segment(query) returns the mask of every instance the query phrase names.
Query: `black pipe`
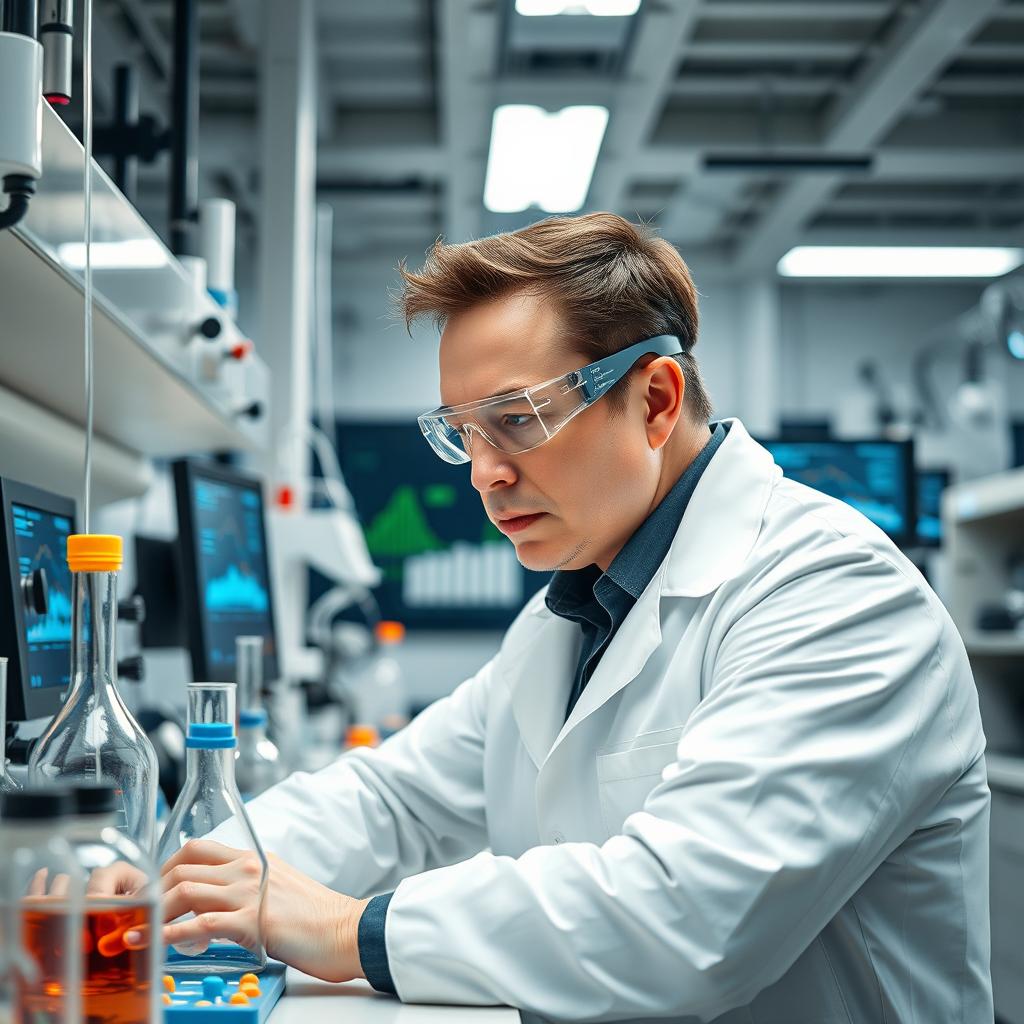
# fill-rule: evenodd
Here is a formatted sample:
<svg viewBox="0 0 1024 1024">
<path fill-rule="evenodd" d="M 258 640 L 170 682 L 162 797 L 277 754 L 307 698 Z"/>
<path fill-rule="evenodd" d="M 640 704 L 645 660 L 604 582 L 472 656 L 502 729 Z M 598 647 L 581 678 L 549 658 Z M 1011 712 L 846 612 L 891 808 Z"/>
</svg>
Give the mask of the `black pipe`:
<svg viewBox="0 0 1024 1024">
<path fill-rule="evenodd" d="M 115 68 L 114 91 L 114 126 L 119 129 L 136 128 L 139 121 L 139 91 L 137 71 L 133 65 L 119 64 Z M 120 150 L 114 155 L 113 178 L 121 191 L 134 205 L 137 195 L 138 167 L 138 157 Z"/>
<path fill-rule="evenodd" d="M 38 19 L 37 0 L 6 0 L 3 7 L 3 31 L 24 35 L 36 39 L 38 35 Z"/>
<path fill-rule="evenodd" d="M 174 21 L 174 61 L 172 91 L 171 130 L 172 137 L 171 184 L 169 220 L 171 248 L 176 255 L 193 255 L 193 228 L 198 208 L 198 134 L 199 92 L 198 25 L 196 0 L 175 0 Z"/>
<path fill-rule="evenodd" d="M 0 230 L 4 230 L 17 224 L 27 213 L 29 206 L 29 201 L 35 190 L 35 184 L 33 179 L 27 176 L 14 174 L 5 176 L 3 183 L 3 192 L 9 196 L 9 203 L 6 209 L 0 211 Z"/>
</svg>

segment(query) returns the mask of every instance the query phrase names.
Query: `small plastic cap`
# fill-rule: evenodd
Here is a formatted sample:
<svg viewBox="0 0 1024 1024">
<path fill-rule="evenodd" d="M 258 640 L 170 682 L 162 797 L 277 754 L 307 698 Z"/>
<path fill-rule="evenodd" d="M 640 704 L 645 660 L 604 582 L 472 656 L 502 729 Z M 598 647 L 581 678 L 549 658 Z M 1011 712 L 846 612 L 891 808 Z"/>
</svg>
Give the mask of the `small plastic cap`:
<svg viewBox="0 0 1024 1024">
<path fill-rule="evenodd" d="M 116 535 L 88 534 L 74 534 L 67 537 L 67 561 L 72 572 L 115 572 L 121 569 L 123 559 L 123 539 Z"/>
<path fill-rule="evenodd" d="M 75 785 L 71 791 L 73 803 L 73 813 L 77 815 L 107 815 L 115 813 L 119 810 L 116 791 L 113 786 L 100 784 Z"/>
<path fill-rule="evenodd" d="M 35 788 L 0 794 L 0 818 L 10 822 L 60 819 L 71 814 L 73 810 L 73 803 L 71 795 L 65 788 Z"/>
<path fill-rule="evenodd" d="M 186 739 L 186 747 L 192 749 L 224 749 L 236 747 L 236 742 L 234 727 L 231 723 L 217 722 L 191 723 L 188 727 L 188 733 Z"/>
<path fill-rule="evenodd" d="M 365 724 L 352 724 L 347 730 L 345 743 L 347 747 L 372 746 L 378 745 L 380 741 L 379 733 L 374 726 Z"/>
<path fill-rule="evenodd" d="M 405 638 L 405 627 L 403 623 L 396 621 L 382 620 L 375 625 L 375 635 L 379 643 L 388 645 L 400 643 Z"/>
</svg>

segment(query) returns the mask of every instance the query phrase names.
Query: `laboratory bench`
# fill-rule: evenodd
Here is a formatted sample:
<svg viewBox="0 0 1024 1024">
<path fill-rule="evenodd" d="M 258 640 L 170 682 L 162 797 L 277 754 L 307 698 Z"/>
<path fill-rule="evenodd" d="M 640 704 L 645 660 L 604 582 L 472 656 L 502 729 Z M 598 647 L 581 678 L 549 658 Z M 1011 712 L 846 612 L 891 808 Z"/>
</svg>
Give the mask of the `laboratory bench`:
<svg viewBox="0 0 1024 1024">
<path fill-rule="evenodd" d="M 289 967 L 285 993 L 269 1016 L 269 1024 L 336 1024 L 340 1021 L 350 1024 L 470 1024 L 520 1024 L 520 1013 L 512 1008 L 414 1004 L 405 1004 L 394 997 L 377 993 L 364 980 L 337 984 L 319 981 Z"/>
</svg>

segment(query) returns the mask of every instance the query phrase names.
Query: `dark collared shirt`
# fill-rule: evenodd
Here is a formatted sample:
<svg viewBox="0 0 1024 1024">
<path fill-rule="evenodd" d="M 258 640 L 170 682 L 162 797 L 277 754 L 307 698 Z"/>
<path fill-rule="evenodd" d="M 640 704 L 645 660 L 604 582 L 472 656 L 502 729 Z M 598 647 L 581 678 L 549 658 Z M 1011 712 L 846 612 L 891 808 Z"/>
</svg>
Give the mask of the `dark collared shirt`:
<svg viewBox="0 0 1024 1024">
<path fill-rule="evenodd" d="M 593 674 L 605 650 L 625 618 L 654 576 L 667 554 L 691 497 L 702 475 L 727 433 L 726 427 L 720 423 L 714 425 L 708 442 L 658 505 L 627 542 L 603 574 L 595 564 L 579 570 L 557 571 L 552 577 L 546 597 L 547 608 L 557 615 L 580 624 L 583 635 L 581 648 L 574 679 L 567 703 L 566 714 L 567 719 Z"/>
<path fill-rule="evenodd" d="M 635 532 L 603 574 L 595 564 L 579 570 L 558 571 L 553 574 L 546 596 L 547 607 L 556 615 L 579 623 L 583 632 L 583 641 L 566 711 L 568 717 L 594 672 L 601 657 L 620 625 L 650 582 L 667 555 L 692 495 L 704 471 L 726 436 L 727 427 L 720 423 L 713 426 L 708 442 L 655 509 Z M 395 993 L 386 946 L 385 929 L 387 912 L 393 892 L 373 897 L 360 918 L 357 940 L 361 965 L 369 983 L 379 991 Z"/>
</svg>

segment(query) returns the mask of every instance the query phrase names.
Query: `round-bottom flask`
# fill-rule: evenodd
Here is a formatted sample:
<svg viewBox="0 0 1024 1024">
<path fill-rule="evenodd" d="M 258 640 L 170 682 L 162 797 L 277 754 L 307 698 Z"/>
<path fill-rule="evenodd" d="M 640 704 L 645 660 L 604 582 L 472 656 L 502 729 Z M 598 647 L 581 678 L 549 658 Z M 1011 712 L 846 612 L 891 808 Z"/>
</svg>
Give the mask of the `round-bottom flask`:
<svg viewBox="0 0 1024 1024">
<path fill-rule="evenodd" d="M 188 728 L 185 784 L 171 812 L 159 846 L 158 863 L 162 865 L 191 840 L 210 836 L 220 826 L 229 824 L 231 846 L 255 851 L 262 865 L 261 900 L 266 887 L 268 863 L 247 815 L 235 781 L 235 683 L 195 683 L 188 686 Z M 266 964 L 266 952 L 261 938 L 256 948 L 243 947 L 229 940 L 215 938 L 209 944 L 169 946 L 165 968 L 171 973 L 211 975 L 261 971 Z"/>
</svg>

